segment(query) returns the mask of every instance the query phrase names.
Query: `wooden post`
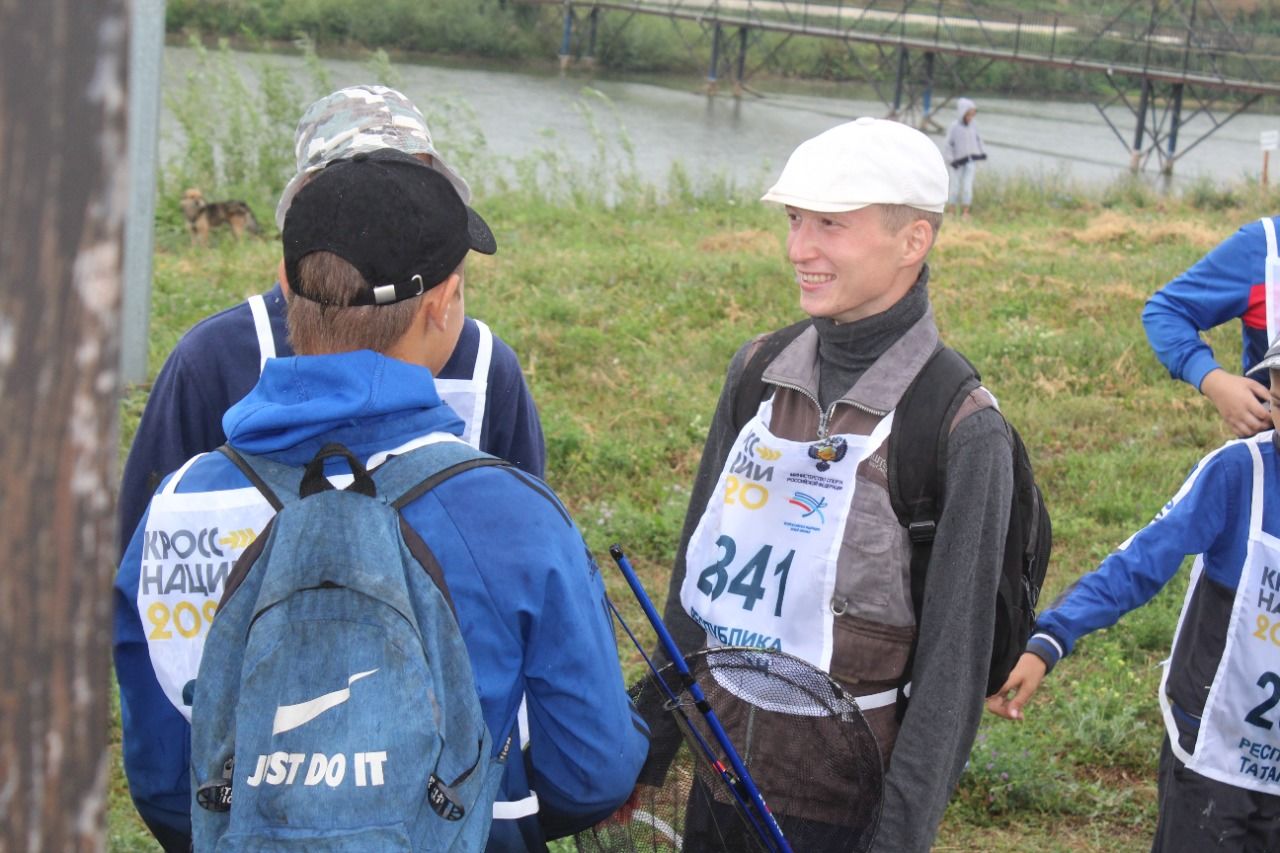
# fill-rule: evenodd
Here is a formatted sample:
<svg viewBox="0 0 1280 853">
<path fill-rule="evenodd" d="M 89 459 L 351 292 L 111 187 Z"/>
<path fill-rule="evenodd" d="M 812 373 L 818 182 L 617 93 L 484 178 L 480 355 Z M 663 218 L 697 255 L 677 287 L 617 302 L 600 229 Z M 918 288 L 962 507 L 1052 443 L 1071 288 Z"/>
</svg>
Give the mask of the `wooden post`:
<svg viewBox="0 0 1280 853">
<path fill-rule="evenodd" d="M 109 760 L 107 746 L 111 589 L 114 564 L 120 307 L 124 219 L 128 195 L 126 136 L 127 0 L 43 0 L 0 5 L 0 230 L 0 496 L 0 762 L 0 850 L 97 851 L 105 848 L 104 818 Z"/>
<path fill-rule="evenodd" d="M 1270 152 L 1277 149 L 1280 144 L 1280 131 L 1272 130 L 1268 131 L 1263 131 L 1260 135 L 1260 146 L 1263 158 L 1262 163 L 1261 180 L 1261 184 L 1264 188 L 1268 186 L 1269 182 L 1269 162 Z"/>
</svg>

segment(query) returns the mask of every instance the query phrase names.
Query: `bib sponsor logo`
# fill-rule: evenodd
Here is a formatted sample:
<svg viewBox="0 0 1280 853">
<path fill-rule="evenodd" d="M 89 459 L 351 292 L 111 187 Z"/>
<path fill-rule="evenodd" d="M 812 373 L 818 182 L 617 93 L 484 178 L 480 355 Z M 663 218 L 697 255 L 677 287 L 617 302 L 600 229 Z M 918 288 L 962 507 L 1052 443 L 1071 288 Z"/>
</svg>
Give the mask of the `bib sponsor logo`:
<svg viewBox="0 0 1280 853">
<path fill-rule="evenodd" d="M 781 458 L 783 452 L 760 444 L 755 447 L 755 452 L 758 457 L 767 461 L 776 461 Z"/>
<path fill-rule="evenodd" d="M 846 483 L 840 478 L 822 476 L 818 474 L 792 471 L 786 478 L 786 483 L 792 486 L 809 489 L 821 489 L 839 492 L 844 490 Z"/>
<path fill-rule="evenodd" d="M 194 530 L 187 529 L 167 530 L 146 530 L 144 537 L 144 559 L 168 560 L 175 556 L 180 559 L 187 559 L 197 552 L 203 559 L 222 558 L 227 555 L 217 545 L 224 544 L 231 546 L 232 537 L 219 537 L 217 527 Z M 236 531 L 236 534 L 242 534 L 246 531 Z M 252 538 L 252 531 L 248 531 Z"/>
<path fill-rule="evenodd" d="M 140 566 L 138 597 L 140 608 L 151 627 L 148 633 L 148 640 L 190 639 L 203 635 L 212 620 L 238 552 L 253 542 L 258 534 L 251 528 L 242 528 L 223 533 L 216 527 L 200 528 L 148 529 L 144 535 L 142 560 Z"/>
<path fill-rule="evenodd" d="M 815 498 L 803 492 L 796 492 L 788 502 L 804 511 L 801 517 L 808 518 L 816 514 L 820 525 L 825 523 L 825 517 L 822 511 L 827 505 L 825 497 Z"/>
<path fill-rule="evenodd" d="M 848 449 L 847 441 L 839 435 L 816 443 L 808 448 L 808 454 L 810 458 L 816 460 L 817 471 L 824 472 L 834 464 L 840 462 L 846 456 Z"/>
<path fill-rule="evenodd" d="M 729 473 L 742 476 L 748 480 L 758 482 L 772 482 L 774 470 L 772 464 L 763 464 L 756 459 L 768 462 L 775 461 L 781 457 L 781 452 L 761 444 L 758 435 L 752 432 L 746 439 L 731 465 Z"/>
<path fill-rule="evenodd" d="M 825 515 L 823 511 L 827 506 L 827 501 L 825 497 L 815 497 L 804 492 L 796 491 L 787 503 L 797 508 L 800 514 L 799 519 L 785 519 L 782 524 L 786 529 L 802 534 L 807 535 L 819 532 L 825 524 Z"/>
<path fill-rule="evenodd" d="M 1243 753 L 1247 753 L 1239 757 L 1240 764 L 1239 769 L 1241 773 L 1264 782 L 1280 784 L 1280 765 L 1273 762 L 1280 761 L 1280 748 L 1270 744 L 1253 742 L 1246 738 L 1241 738 L 1238 748 Z"/>
<path fill-rule="evenodd" d="M 1271 614 L 1280 613 L 1280 571 L 1264 566 L 1259 584 L 1257 605 L 1258 609 Z"/>
<path fill-rule="evenodd" d="M 695 609 L 690 609 L 690 617 L 711 636 L 724 645 L 750 647 L 766 649 L 784 650 L 781 639 L 741 628 L 713 624 L 702 617 Z"/>
</svg>

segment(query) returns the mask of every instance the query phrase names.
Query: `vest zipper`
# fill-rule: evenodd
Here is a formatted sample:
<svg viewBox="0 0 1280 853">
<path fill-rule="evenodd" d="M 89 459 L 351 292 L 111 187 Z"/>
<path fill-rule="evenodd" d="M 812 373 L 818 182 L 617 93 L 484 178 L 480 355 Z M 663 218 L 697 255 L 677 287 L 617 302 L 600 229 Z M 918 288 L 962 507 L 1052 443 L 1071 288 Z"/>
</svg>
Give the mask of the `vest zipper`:
<svg viewBox="0 0 1280 853">
<path fill-rule="evenodd" d="M 849 405 L 868 414 L 883 418 L 889 412 L 878 410 L 843 398 L 835 401 L 824 411 L 816 397 L 807 390 L 795 384 L 773 380 L 767 380 L 769 384 L 795 391 L 810 400 L 819 411 L 818 440 L 825 440 L 828 436 L 829 422 L 834 413 L 836 406 L 842 404 Z"/>
</svg>

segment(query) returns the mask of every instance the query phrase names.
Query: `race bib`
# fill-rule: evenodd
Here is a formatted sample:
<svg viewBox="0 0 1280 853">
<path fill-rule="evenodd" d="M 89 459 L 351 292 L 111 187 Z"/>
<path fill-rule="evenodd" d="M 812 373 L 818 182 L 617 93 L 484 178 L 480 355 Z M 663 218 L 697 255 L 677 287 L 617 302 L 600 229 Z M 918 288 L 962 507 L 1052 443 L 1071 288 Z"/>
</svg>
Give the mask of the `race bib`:
<svg viewBox="0 0 1280 853">
<path fill-rule="evenodd" d="M 144 534 L 138 584 L 137 605 L 155 675 L 168 700 L 190 721 L 189 695 L 184 698 L 184 690 L 197 674 L 204 641 L 231 571 L 240 555 L 257 537 L 276 512 L 254 487 L 216 492 L 157 494 L 152 500 Z"/>
</svg>

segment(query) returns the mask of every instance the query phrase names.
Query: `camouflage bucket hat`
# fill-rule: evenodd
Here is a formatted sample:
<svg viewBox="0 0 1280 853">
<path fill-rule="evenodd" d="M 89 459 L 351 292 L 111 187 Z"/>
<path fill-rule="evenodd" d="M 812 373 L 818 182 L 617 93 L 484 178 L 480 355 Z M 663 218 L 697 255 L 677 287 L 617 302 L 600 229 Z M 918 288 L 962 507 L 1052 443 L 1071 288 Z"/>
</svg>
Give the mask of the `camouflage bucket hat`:
<svg viewBox="0 0 1280 853">
<path fill-rule="evenodd" d="M 429 128 L 423 115 L 404 94 L 388 87 L 373 85 L 356 85 L 339 90 L 311 104 L 301 117 L 295 135 L 296 173 L 284 189 L 276 211 L 276 227 L 283 229 L 285 216 L 295 195 L 310 175 L 336 160 L 349 158 L 358 153 L 390 148 L 409 154 L 429 154 L 434 160 L 433 167 L 448 179 L 466 204 L 470 202 L 471 191 L 465 180 L 448 166 L 434 146 Z"/>
</svg>

